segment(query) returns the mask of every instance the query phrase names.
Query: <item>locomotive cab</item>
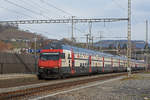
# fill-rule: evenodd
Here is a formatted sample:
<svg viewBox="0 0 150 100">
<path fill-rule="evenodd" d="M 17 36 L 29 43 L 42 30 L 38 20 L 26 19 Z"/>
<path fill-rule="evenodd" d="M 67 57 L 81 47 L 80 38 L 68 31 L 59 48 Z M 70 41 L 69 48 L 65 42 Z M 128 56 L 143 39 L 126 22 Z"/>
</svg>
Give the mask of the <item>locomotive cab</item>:
<svg viewBox="0 0 150 100">
<path fill-rule="evenodd" d="M 40 59 L 39 66 L 40 67 L 49 68 L 53 68 L 57 67 L 55 68 L 59 67 L 59 65 L 60 53 L 41 53 L 40 56 L 39 61 Z"/>
<path fill-rule="evenodd" d="M 64 52 L 63 54 L 61 49 L 59 52 L 58 50 L 54 51 L 56 50 L 48 50 L 48 52 L 43 51 L 43 52 L 40 53 L 38 64 L 38 76 L 40 80 L 42 77 L 48 78 L 55 77 L 59 76 L 60 72 L 61 64 L 61 58 L 62 60 L 65 56 Z"/>
</svg>

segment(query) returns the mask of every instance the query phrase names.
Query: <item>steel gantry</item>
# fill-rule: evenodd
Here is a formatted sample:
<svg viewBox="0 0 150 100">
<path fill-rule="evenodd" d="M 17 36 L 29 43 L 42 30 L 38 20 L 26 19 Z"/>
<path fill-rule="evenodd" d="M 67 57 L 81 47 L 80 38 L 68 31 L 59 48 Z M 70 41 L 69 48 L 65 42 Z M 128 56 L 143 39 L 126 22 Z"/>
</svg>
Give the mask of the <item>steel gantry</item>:
<svg viewBox="0 0 150 100">
<path fill-rule="evenodd" d="M 0 21 L 0 24 L 9 24 L 13 25 L 24 24 L 42 24 L 57 23 L 72 23 L 72 33 L 71 33 L 72 35 L 71 40 L 74 41 L 75 41 L 74 34 L 74 23 L 89 23 L 93 24 L 91 23 L 102 22 L 113 22 L 122 21 L 126 21 L 129 19 L 127 18 L 75 18 L 75 16 L 72 16 L 72 18 L 66 19 L 56 19 L 42 20 L 23 20 L 9 21 Z M 91 39 L 91 37 L 88 38 Z"/>
<path fill-rule="evenodd" d="M 73 23 L 71 22 L 76 23 L 87 23 L 92 22 L 90 23 L 97 22 L 113 22 L 122 21 L 126 21 L 129 19 L 127 18 L 97 18 L 89 19 L 91 18 L 87 19 L 83 19 L 79 18 L 81 19 L 77 19 L 73 18 L 75 19 L 57 19 L 43 20 L 23 20 L 9 21 L 0 21 L 0 24 L 37 24 L 52 23 Z"/>
</svg>

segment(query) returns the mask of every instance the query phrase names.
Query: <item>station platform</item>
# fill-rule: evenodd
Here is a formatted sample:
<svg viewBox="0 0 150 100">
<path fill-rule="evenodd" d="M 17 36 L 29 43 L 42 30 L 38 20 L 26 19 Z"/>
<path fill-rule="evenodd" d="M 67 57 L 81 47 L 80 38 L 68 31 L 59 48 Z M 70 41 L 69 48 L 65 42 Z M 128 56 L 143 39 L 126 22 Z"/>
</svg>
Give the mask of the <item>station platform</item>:
<svg viewBox="0 0 150 100">
<path fill-rule="evenodd" d="M 1 74 L 0 77 L 0 88 L 5 88 L 15 85 L 13 86 L 18 85 L 21 83 L 24 84 L 22 83 L 31 82 L 38 80 L 37 76 L 34 74 Z"/>
<path fill-rule="evenodd" d="M 33 78 L 34 77 L 35 79 L 36 75 L 34 74 L 1 74 L 0 77 L 0 81 L 3 80 L 17 79 L 24 78 Z"/>
</svg>

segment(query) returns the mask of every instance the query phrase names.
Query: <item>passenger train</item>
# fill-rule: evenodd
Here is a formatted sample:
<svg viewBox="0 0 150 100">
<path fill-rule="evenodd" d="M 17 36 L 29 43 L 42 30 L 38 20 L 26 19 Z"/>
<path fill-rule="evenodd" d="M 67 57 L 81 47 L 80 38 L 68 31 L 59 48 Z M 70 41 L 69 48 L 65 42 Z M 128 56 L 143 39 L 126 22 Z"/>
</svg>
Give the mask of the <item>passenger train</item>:
<svg viewBox="0 0 150 100">
<path fill-rule="evenodd" d="M 79 48 L 74 46 L 58 43 L 52 43 L 48 45 L 43 49 L 41 50 L 38 62 L 38 77 L 39 79 L 50 78 L 62 78 L 70 76 L 86 75 L 93 74 L 105 73 L 118 72 L 123 72 L 127 71 L 127 58 L 119 56 L 115 56 L 110 54 L 100 52 L 82 48 Z M 132 59 L 130 60 L 130 64 L 132 71 L 139 70 L 144 70 L 146 66 L 145 62 L 140 61 Z"/>
</svg>

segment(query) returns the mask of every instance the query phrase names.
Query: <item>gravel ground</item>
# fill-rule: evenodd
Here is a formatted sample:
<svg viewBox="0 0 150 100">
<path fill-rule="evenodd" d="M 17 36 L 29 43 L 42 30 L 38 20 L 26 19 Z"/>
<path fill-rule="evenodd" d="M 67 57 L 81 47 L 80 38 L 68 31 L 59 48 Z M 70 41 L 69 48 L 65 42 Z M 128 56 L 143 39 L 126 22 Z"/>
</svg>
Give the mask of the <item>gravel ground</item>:
<svg viewBox="0 0 150 100">
<path fill-rule="evenodd" d="M 103 74 L 92 76 L 84 76 L 80 77 L 68 78 L 60 80 L 61 79 L 55 79 L 39 80 L 37 79 L 36 75 L 28 74 L 10 74 L 0 75 L 0 93 L 6 92 L 10 92 L 13 91 L 26 89 L 31 88 L 35 88 L 37 87 L 49 85 L 62 83 L 65 82 L 69 82 L 81 80 L 85 79 L 94 78 L 100 77 L 113 75 L 116 74 L 116 73 L 112 74 L 105 74 L 101 75 Z"/>
<path fill-rule="evenodd" d="M 43 99 L 46 100 L 150 100 L 150 74 L 146 73 L 148 74 L 142 73 L 144 74 L 139 74 L 133 75 L 129 78 L 123 78 L 123 79 L 111 82 L 96 86 L 95 86 L 88 88 L 75 91 L 67 93 L 61 94 L 47 98 Z"/>
</svg>

